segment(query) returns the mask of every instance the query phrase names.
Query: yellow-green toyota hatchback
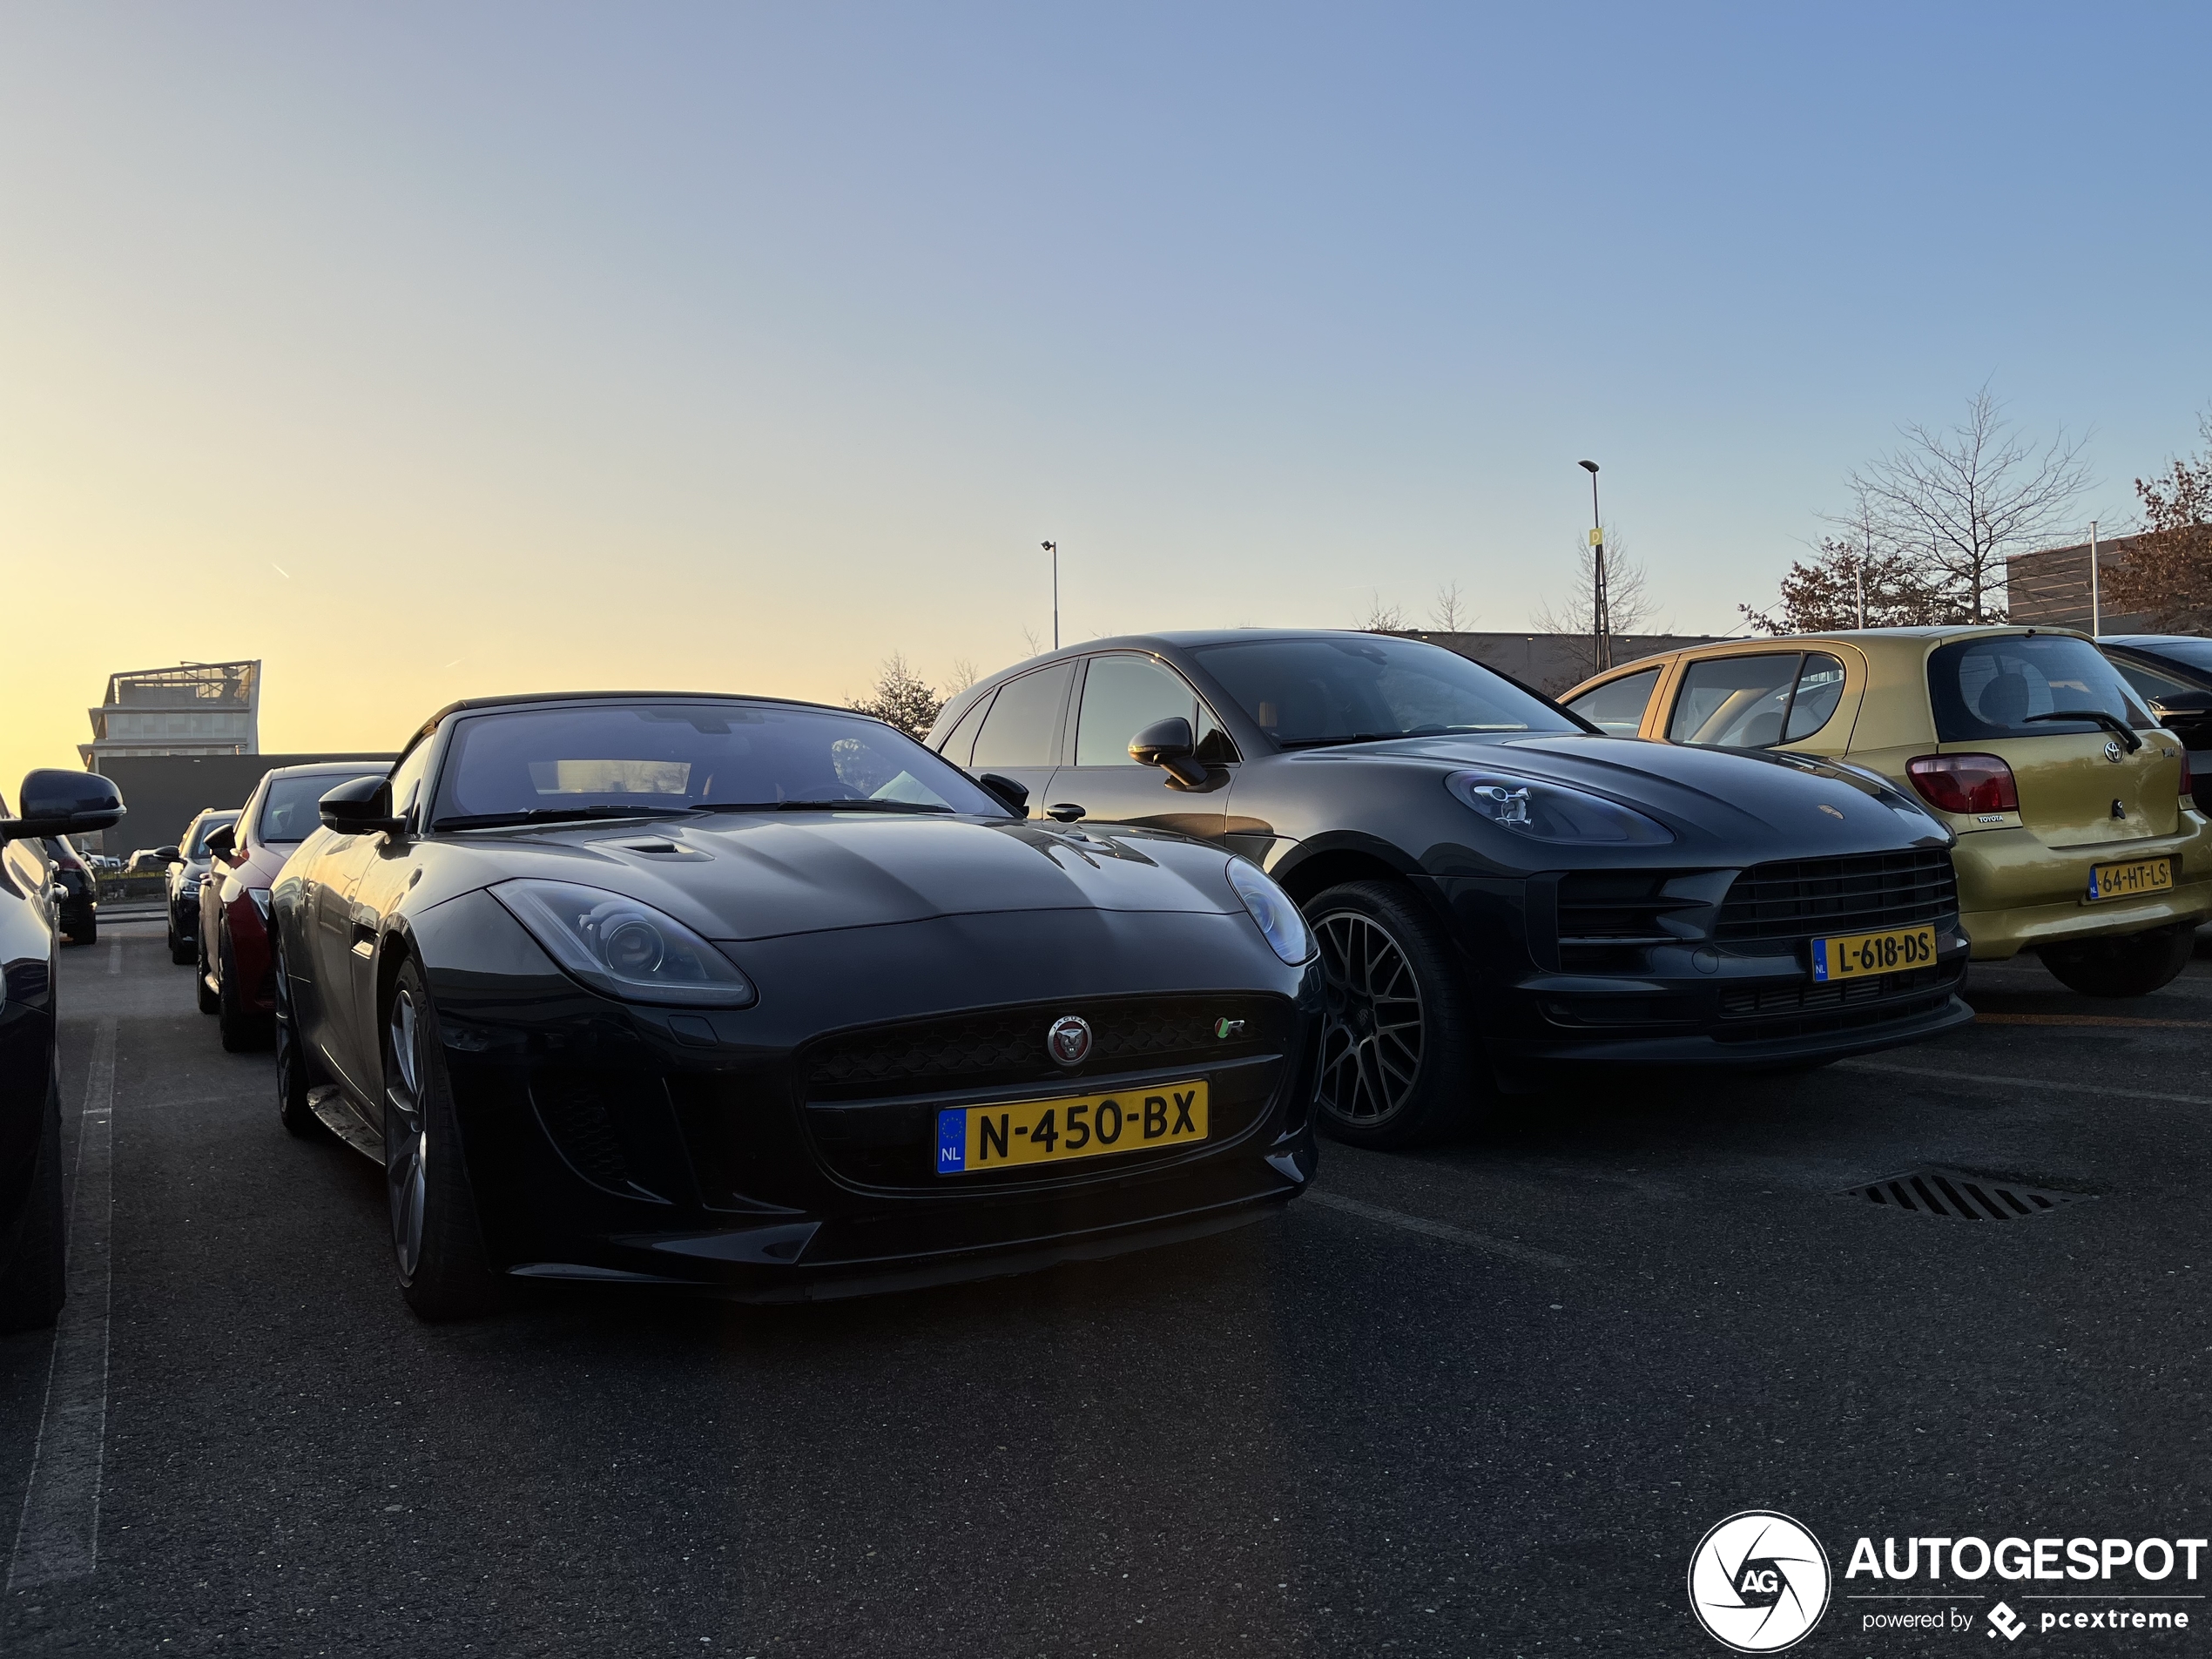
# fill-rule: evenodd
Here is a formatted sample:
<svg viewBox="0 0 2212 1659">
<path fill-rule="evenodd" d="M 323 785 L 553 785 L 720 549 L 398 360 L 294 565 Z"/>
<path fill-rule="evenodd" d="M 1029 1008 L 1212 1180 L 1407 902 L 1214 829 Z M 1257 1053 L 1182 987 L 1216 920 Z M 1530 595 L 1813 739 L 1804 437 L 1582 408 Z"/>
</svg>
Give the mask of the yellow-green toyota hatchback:
<svg viewBox="0 0 2212 1659">
<path fill-rule="evenodd" d="M 1975 961 L 2000 961 L 2032 949 L 2066 985 L 2090 995 L 2137 995 L 2168 983 L 2188 961 L 2196 925 L 2212 915 L 2212 822 L 2195 808 L 2184 745 L 2146 711 L 2128 684 L 2087 637 L 2066 630 L 1959 626 L 1858 631 L 1721 644 L 1644 658 L 1582 683 L 1562 699 L 1569 709 L 1618 736 L 1684 744 L 1802 752 L 1854 764 L 1912 791 L 1958 836 L 1954 856 L 1963 924 Z"/>
</svg>

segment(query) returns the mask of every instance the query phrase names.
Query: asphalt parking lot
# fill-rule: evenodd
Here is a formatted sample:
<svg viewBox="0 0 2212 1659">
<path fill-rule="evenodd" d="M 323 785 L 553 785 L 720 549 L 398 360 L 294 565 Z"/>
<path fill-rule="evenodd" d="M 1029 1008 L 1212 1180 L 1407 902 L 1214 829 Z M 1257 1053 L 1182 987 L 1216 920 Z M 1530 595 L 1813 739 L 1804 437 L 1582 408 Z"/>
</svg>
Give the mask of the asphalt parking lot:
<svg viewBox="0 0 2212 1659">
<path fill-rule="evenodd" d="M 1479 1140 L 1409 1157 L 1325 1150 L 1321 1182 L 1291 1211 L 1224 1238 L 1022 1280 L 793 1311 L 555 1291 L 476 1325 L 421 1326 L 390 1285 L 380 1172 L 340 1148 L 294 1141 L 277 1125 L 268 1056 L 225 1055 L 152 922 L 114 926 L 64 957 L 64 1110 L 111 1194 L 104 1387 L 51 1399 L 51 1334 L 0 1337 L 0 1539 L 16 1538 L 0 1646 L 6 1654 L 1717 1654 L 1685 1610 L 1688 1558 L 1705 1529 L 1737 1509 L 1782 1508 L 1824 1536 L 1838 1576 L 1856 1534 L 2206 1530 L 2212 1129 L 2212 948 L 2167 991 L 2129 1003 L 2091 1003 L 2027 962 L 1975 972 L 1976 1027 L 1934 1043 L 1801 1076 L 1684 1081 L 1638 1073 L 1524 1102 Z M 1836 1195 L 1925 1164 L 2002 1177 L 2086 1200 L 2006 1224 L 1930 1217 Z M 97 1516 L 97 1570 L 71 1577 L 24 1570 L 37 1527 L 17 1527 L 38 1441 L 83 1444 L 88 1420 L 97 1453 L 37 1513 Z M 1833 1609 L 1803 1652 L 1889 1652 Z"/>
</svg>

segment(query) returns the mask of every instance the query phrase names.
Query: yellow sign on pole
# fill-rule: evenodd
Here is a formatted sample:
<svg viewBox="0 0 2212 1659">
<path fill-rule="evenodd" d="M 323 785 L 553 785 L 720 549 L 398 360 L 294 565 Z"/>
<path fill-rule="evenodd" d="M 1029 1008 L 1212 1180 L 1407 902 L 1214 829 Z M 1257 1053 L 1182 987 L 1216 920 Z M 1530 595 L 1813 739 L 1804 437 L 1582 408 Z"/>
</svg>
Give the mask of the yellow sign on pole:
<svg viewBox="0 0 2212 1659">
<path fill-rule="evenodd" d="M 1588 543 L 1593 549 L 1602 545 L 1603 539 L 1602 529 L 1593 528 L 1588 534 Z"/>
</svg>

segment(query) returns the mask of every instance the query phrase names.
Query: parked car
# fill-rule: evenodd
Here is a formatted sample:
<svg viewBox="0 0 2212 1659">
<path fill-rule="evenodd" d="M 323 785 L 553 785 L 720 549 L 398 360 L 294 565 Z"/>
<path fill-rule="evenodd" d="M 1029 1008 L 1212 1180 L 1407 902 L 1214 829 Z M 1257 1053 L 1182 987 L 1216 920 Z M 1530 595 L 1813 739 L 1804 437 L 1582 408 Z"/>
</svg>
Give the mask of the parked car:
<svg viewBox="0 0 2212 1659">
<path fill-rule="evenodd" d="M 64 836 L 41 837 L 58 902 L 58 924 L 71 943 L 91 944 L 97 940 L 98 894 L 97 876 L 91 864 Z"/>
<path fill-rule="evenodd" d="M 211 867 L 214 855 L 208 847 L 208 839 L 214 831 L 234 825 L 239 815 L 237 809 L 205 809 L 192 819 L 179 846 L 161 850 L 169 857 L 167 895 L 167 941 L 172 963 L 187 966 L 197 961 L 200 882 Z"/>
<path fill-rule="evenodd" d="M 1816 761 L 1621 745 L 1517 683 L 1433 644 L 1377 634 L 1235 631 L 1095 640 L 1006 671 L 946 707 L 927 740 L 952 761 L 1023 789 L 1044 819 L 1168 829 L 1242 853 L 1282 882 L 1318 934 L 1329 986 L 1318 1110 L 1332 1133 L 1365 1145 L 1392 1146 L 1445 1132 L 1542 1068 L 1592 1061 L 1771 1068 L 1809 1064 L 1919 1039 L 1972 1018 L 1955 994 L 1964 968 L 1946 831 L 1910 798 L 1875 779 Z"/>
<path fill-rule="evenodd" d="M 850 711 L 759 698 L 605 694 L 468 700 L 434 716 L 391 772 L 324 796 L 323 823 L 277 879 L 278 1089 L 282 1121 L 301 1134 L 326 1126 L 386 1168 L 397 1277 L 412 1307 L 434 1318 L 482 1306 L 506 1276 L 687 1286 L 755 1300 L 805 1299 L 1003 1274 L 1065 1259 L 1104 1257 L 1238 1225 L 1303 1190 L 1316 1163 L 1308 1107 L 1321 993 L 1311 937 L 1288 899 L 1251 864 L 1176 836 L 1027 825 L 1012 805 L 887 725 Z"/>
<path fill-rule="evenodd" d="M 2195 927 L 2212 913 L 2212 823 L 2196 806 L 2189 762 L 2179 734 L 2152 717 L 2121 674 L 2086 636 L 2060 629 L 1959 626 L 1848 631 L 1705 646 L 1642 659 L 1575 687 L 1566 706 L 1612 731 L 1673 745 L 1721 745 L 1847 761 L 1913 791 L 1954 833 L 1963 925 L 1975 961 L 2003 961 L 2031 949 L 2063 983 L 2088 995 L 2145 995 L 2179 974 L 2193 951 Z"/>
<path fill-rule="evenodd" d="M 267 921 L 271 884 L 286 860 L 318 826 L 317 802 L 321 795 L 340 784 L 384 774 L 384 768 L 353 763 L 316 763 L 273 770 L 265 775 L 232 825 L 215 827 L 204 839 L 212 859 L 200 880 L 196 954 L 199 1009 L 218 1016 L 222 1045 L 233 1051 L 265 1047 L 270 1040 L 274 1005 Z"/>
<path fill-rule="evenodd" d="M 2161 725 L 2181 738 L 2188 752 L 2198 810 L 2212 815 L 2212 640 L 2199 636 L 2143 635 L 2101 637 L 2097 643 Z"/>
<path fill-rule="evenodd" d="M 98 774 L 57 769 L 31 772 L 19 792 L 20 815 L 10 819 L 0 801 L 0 1332 L 52 1325 L 64 1301 L 65 1225 L 57 1014 L 58 908 L 42 840 L 99 830 L 125 816 L 120 798 L 111 782 Z"/>
</svg>

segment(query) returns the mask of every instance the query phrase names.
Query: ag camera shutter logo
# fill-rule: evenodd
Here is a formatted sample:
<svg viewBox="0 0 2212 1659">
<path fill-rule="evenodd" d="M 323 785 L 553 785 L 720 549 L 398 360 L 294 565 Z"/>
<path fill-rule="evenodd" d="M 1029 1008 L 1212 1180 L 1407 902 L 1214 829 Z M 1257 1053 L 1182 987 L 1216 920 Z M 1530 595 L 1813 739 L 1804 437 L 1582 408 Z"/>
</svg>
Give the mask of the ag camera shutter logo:
<svg viewBox="0 0 2212 1659">
<path fill-rule="evenodd" d="M 1709 1531 L 1694 1552 L 1688 1577 L 1691 1609 L 1708 1633 L 1728 1648 L 1742 1653 L 1772 1653 L 1789 1648 L 1811 1632 L 1830 1600 L 1831 1575 L 1825 1551 L 1807 1527 L 1779 1513 L 1754 1510 L 1731 1515 Z"/>
</svg>

